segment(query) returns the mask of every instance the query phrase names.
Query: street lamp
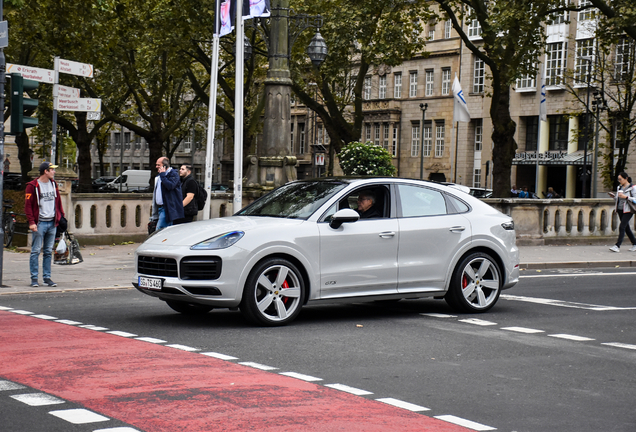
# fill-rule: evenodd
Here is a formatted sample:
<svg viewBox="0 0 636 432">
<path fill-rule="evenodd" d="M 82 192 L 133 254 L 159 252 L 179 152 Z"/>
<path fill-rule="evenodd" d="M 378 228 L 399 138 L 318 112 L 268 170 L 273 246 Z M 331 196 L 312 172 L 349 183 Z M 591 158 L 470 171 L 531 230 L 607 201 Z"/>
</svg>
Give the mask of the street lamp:
<svg viewBox="0 0 636 432">
<path fill-rule="evenodd" d="M 420 180 L 423 180 L 423 159 L 424 137 L 424 129 L 425 115 L 428 105 L 427 103 L 422 104 L 421 102 L 420 107 L 421 111 L 422 109 L 422 118 L 420 131 L 421 137 L 420 160 Z"/>
<path fill-rule="evenodd" d="M 588 65 L 586 69 L 587 76 L 587 80 L 586 113 L 585 125 L 584 146 L 583 170 L 582 181 L 582 198 L 586 198 L 587 178 L 587 152 L 589 136 L 589 128 L 590 106 L 590 90 L 591 72 L 591 68 L 593 57 L 591 56 L 581 56 L 580 59 L 588 62 Z"/>
<path fill-rule="evenodd" d="M 309 45 L 307 49 L 308 55 L 314 65 L 319 68 L 326 58 L 328 54 L 328 48 L 324 39 L 320 33 L 317 29 L 316 32 Z"/>
</svg>

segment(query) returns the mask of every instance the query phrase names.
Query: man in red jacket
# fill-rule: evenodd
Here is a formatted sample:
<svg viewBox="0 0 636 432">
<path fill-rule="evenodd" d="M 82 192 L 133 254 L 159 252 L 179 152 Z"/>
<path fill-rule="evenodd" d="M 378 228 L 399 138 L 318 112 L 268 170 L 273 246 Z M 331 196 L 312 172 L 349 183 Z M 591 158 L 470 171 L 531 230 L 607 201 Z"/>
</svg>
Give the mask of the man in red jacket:
<svg viewBox="0 0 636 432">
<path fill-rule="evenodd" d="M 57 183 L 54 179 L 56 165 L 44 161 L 39 168 L 40 176 L 27 184 L 25 194 L 25 211 L 32 234 L 32 248 L 30 258 L 31 287 L 38 287 L 38 270 L 39 253 L 43 251 L 42 271 L 44 284 L 53 287 L 58 285 L 51 280 L 51 268 L 53 247 L 59 222 L 64 213 Z"/>
</svg>

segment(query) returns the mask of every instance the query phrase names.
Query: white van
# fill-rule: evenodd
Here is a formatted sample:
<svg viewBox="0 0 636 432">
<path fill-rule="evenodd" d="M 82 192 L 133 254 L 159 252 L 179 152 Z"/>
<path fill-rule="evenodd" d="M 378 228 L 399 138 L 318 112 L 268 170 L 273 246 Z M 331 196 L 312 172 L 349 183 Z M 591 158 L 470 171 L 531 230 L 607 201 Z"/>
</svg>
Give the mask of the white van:
<svg viewBox="0 0 636 432">
<path fill-rule="evenodd" d="M 151 174 L 151 170 L 125 170 L 120 176 L 100 189 L 101 190 L 109 192 L 119 192 L 120 184 L 121 182 L 121 192 L 135 192 L 144 191 L 149 188 L 150 184 L 149 183 Z"/>
</svg>

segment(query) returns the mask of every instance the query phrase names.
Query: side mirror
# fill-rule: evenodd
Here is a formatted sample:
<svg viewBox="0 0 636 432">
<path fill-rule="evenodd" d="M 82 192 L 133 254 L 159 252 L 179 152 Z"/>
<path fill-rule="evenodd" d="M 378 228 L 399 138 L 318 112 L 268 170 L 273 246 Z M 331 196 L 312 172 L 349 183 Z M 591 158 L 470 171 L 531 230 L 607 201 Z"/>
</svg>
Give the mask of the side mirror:
<svg viewBox="0 0 636 432">
<path fill-rule="evenodd" d="M 338 229 L 343 223 L 347 223 L 354 222 L 359 220 L 359 214 L 354 210 L 347 208 L 346 209 L 342 209 L 338 211 L 332 216 L 329 226 L 334 229 Z"/>
</svg>

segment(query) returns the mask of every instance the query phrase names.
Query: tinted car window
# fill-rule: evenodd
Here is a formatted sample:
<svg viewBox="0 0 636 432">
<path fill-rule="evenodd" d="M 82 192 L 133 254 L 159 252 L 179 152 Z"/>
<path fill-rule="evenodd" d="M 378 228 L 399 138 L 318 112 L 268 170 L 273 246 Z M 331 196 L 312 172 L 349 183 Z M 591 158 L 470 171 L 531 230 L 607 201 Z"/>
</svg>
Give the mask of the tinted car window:
<svg viewBox="0 0 636 432">
<path fill-rule="evenodd" d="M 458 199 L 452 196 L 448 195 L 446 195 L 447 198 L 451 203 L 454 208 L 452 212 L 455 213 L 464 213 L 469 211 L 470 209 L 467 205 Z"/>
<path fill-rule="evenodd" d="M 400 199 L 401 213 L 402 217 L 407 217 L 430 216 L 447 214 L 446 203 L 442 194 L 437 191 L 425 188 L 409 185 L 398 185 Z"/>
</svg>

